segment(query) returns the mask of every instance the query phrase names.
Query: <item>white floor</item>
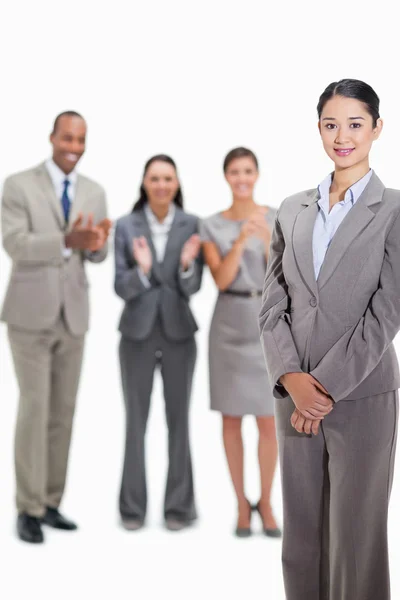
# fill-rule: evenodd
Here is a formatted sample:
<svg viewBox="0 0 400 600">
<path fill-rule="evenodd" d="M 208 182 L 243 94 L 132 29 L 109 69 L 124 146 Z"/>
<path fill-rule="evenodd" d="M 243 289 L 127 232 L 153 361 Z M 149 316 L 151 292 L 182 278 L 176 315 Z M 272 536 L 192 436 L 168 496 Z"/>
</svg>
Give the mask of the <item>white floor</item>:
<svg viewBox="0 0 400 600">
<path fill-rule="evenodd" d="M 46 544 L 32 547 L 17 540 L 14 533 L 13 480 L 12 449 L 17 393 L 4 327 L 0 330 L 1 361 L 0 471 L 1 475 L 0 514 L 0 549 L 2 560 L 0 583 L 0 598 L 15 600 L 30 598 L 44 600 L 80 598 L 132 598 L 143 600 L 165 597 L 176 600 L 265 598 L 284 600 L 280 561 L 281 542 L 262 537 L 258 519 L 254 518 L 255 535 L 249 540 L 237 540 L 232 534 L 235 521 L 235 506 L 221 444 L 219 415 L 208 411 L 206 348 L 206 335 L 214 298 L 210 281 L 206 276 L 204 289 L 194 300 L 194 309 L 203 329 L 198 336 L 199 356 L 194 389 L 191 419 L 195 478 L 200 518 L 196 527 L 181 533 L 169 533 L 162 529 L 162 503 L 166 466 L 166 438 L 160 380 L 155 385 L 147 439 L 148 477 L 150 502 L 147 528 L 137 533 L 127 533 L 118 525 L 117 502 L 123 447 L 123 414 L 116 352 L 118 336 L 115 330 L 120 305 L 111 291 L 112 264 L 108 262 L 102 269 L 91 268 L 92 294 L 92 326 L 88 341 L 73 440 L 67 493 L 63 504 L 64 513 L 79 523 L 80 531 L 72 533 L 46 531 Z M 397 466 L 390 513 L 390 532 L 393 598 L 400 598 L 400 544 L 398 535 L 400 528 L 399 506 L 400 502 L 399 470 Z M 250 417 L 245 423 L 247 480 L 249 497 L 255 502 L 259 492 L 256 458 L 256 429 Z M 281 520 L 279 477 L 277 475 L 273 497 L 277 518 Z"/>
</svg>

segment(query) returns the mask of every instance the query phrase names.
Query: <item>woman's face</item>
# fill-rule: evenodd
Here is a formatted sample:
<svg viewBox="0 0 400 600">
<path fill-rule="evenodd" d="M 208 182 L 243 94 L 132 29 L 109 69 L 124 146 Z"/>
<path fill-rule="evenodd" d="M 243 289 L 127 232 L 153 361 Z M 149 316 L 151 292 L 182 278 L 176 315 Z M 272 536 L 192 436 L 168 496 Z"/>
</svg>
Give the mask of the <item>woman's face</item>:
<svg viewBox="0 0 400 600">
<path fill-rule="evenodd" d="M 252 158 L 250 157 L 241 157 L 233 160 L 229 163 L 225 173 L 225 177 L 232 190 L 233 195 L 237 198 L 245 199 L 252 196 L 254 187 L 259 175 L 258 170 Z"/>
<path fill-rule="evenodd" d="M 163 161 L 154 161 L 149 167 L 143 179 L 143 183 L 150 205 L 155 208 L 164 208 L 169 206 L 173 201 L 179 188 L 179 180 L 178 180 L 175 168 L 170 164 Z"/>
<path fill-rule="evenodd" d="M 374 128 L 373 121 L 364 104 L 358 100 L 344 97 L 337 95 L 327 101 L 323 109 L 319 123 L 319 129 L 325 151 L 339 169 L 347 169 L 368 160 L 368 156 L 373 142 L 379 137 L 383 124 L 380 118 Z"/>
</svg>

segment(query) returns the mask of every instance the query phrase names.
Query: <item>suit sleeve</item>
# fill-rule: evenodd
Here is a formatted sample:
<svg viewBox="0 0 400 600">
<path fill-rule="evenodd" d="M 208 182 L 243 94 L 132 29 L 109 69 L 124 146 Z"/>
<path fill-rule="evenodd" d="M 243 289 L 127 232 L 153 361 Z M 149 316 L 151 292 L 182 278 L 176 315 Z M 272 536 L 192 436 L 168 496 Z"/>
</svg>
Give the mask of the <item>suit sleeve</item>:
<svg viewBox="0 0 400 600">
<path fill-rule="evenodd" d="M 87 250 L 83 251 L 83 255 L 85 259 L 93 263 L 98 263 L 102 262 L 106 259 L 108 252 L 108 242 L 107 241 L 103 247 L 100 250 L 93 252 Z M 105 192 L 102 190 L 98 201 L 99 205 L 99 209 L 96 212 L 97 222 L 99 222 L 106 218 L 107 218 L 107 208 Z"/>
<path fill-rule="evenodd" d="M 126 301 L 132 300 L 150 289 L 145 285 L 139 274 L 139 267 L 136 265 L 132 266 L 128 260 L 126 243 L 121 224 L 117 222 L 114 235 L 115 261 L 115 271 L 114 288 L 117 295 Z"/>
<path fill-rule="evenodd" d="M 178 284 L 182 293 L 187 299 L 198 291 L 201 286 L 204 263 L 202 251 L 200 250 L 199 254 L 190 266 L 190 270 L 185 273 L 180 271 L 178 274 Z M 197 219 L 196 224 L 196 230 L 192 233 L 198 233 L 199 229 L 199 222 Z"/>
<path fill-rule="evenodd" d="M 4 184 L 2 203 L 2 227 L 3 247 L 12 260 L 16 262 L 62 264 L 64 260 L 62 251 L 64 236 L 63 232 L 41 233 L 34 233 L 30 231 L 30 217 L 23 191 L 13 179 L 7 179 Z"/>
<path fill-rule="evenodd" d="M 272 236 L 267 269 L 263 290 L 262 305 L 259 321 L 261 340 L 269 377 L 275 397 L 279 399 L 289 396 L 283 386 L 279 384 L 279 380 L 282 375 L 292 372 L 302 372 L 299 356 L 292 335 L 290 325 L 290 316 L 288 312 L 289 304 L 288 290 L 282 267 L 282 258 L 285 247 L 285 243 L 279 220 L 279 213 L 278 211 Z"/>
<path fill-rule="evenodd" d="M 399 212 L 386 238 L 385 253 L 378 288 L 371 298 L 367 309 L 362 318 L 336 342 L 311 373 L 327 390 L 334 400 L 338 401 L 346 397 L 375 369 L 400 329 L 400 219 Z"/>
</svg>

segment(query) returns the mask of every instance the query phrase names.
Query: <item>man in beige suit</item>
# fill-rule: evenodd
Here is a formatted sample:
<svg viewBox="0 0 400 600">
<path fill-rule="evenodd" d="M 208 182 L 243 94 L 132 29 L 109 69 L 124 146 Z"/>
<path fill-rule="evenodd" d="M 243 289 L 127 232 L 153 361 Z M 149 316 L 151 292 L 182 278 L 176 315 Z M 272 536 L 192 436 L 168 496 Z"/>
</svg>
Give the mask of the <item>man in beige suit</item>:
<svg viewBox="0 0 400 600">
<path fill-rule="evenodd" d="M 42 523 L 64 530 L 76 529 L 76 525 L 62 516 L 58 509 L 64 491 L 73 417 L 81 367 L 85 333 L 88 328 L 88 285 L 84 268 L 85 261 L 102 262 L 107 255 L 107 238 L 111 223 L 106 217 L 105 191 L 96 183 L 76 173 L 76 166 L 85 151 L 86 123 L 78 113 L 70 111 L 57 116 L 50 138 L 53 150 L 52 158 L 36 167 L 9 177 L 4 184 L 2 206 L 2 231 L 4 248 L 12 260 L 12 271 L 0 319 L 7 323 L 12 355 L 20 392 L 15 441 L 16 499 L 18 513 L 17 530 L 21 540 L 36 543 L 43 542 Z"/>
</svg>

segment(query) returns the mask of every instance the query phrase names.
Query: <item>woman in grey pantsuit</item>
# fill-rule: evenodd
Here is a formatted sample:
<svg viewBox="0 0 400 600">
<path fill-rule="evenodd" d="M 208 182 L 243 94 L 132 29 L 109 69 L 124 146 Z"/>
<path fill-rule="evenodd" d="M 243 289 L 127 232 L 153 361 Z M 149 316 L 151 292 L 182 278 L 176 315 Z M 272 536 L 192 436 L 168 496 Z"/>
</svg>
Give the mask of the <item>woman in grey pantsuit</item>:
<svg viewBox="0 0 400 600">
<path fill-rule="evenodd" d="M 159 155 L 150 159 L 145 167 L 140 197 L 132 213 L 118 220 L 115 235 L 115 291 L 126 302 L 120 322 L 121 341 L 119 350 L 122 384 L 126 409 L 126 445 L 120 497 L 120 510 L 123 526 L 131 531 L 141 528 L 145 519 L 147 503 L 144 440 L 155 368 L 159 367 L 162 375 L 169 437 L 169 464 L 164 506 L 165 523 L 169 530 L 179 530 L 190 524 L 196 516 L 190 448 L 188 418 L 192 379 L 196 357 L 196 346 L 194 336 L 197 327 L 189 307 L 189 296 L 199 290 L 202 273 L 202 260 L 200 254 L 200 239 L 197 232 L 199 219 L 182 211 L 183 200 L 174 162 L 168 156 Z"/>
<path fill-rule="evenodd" d="M 252 508 L 256 508 L 262 517 L 264 531 L 268 536 L 279 537 L 280 533 L 273 516 L 270 501 L 270 494 L 277 457 L 277 452 L 273 410 L 273 398 L 269 386 L 258 331 L 257 321 L 270 241 L 270 229 L 273 225 L 275 213 L 273 209 L 257 205 L 253 198 L 253 190 L 258 177 L 258 164 L 254 153 L 244 148 L 236 148 L 227 155 L 224 164 L 224 172 L 233 194 L 233 202 L 230 208 L 204 220 L 200 226 L 205 259 L 220 291 L 211 324 L 209 342 L 209 355 L 211 408 L 223 414 L 223 439 L 230 472 L 238 503 L 238 519 L 236 533 L 239 537 L 248 537 L 251 532 L 250 524 Z M 243 465 L 243 444 L 241 432 L 242 418 L 245 414 L 256 416 L 259 432 L 259 456 L 261 480 L 261 497 L 256 507 L 252 507 L 245 495 Z"/>
<path fill-rule="evenodd" d="M 283 568 L 287 600 L 390 600 L 387 533 L 388 505 L 392 481 L 397 429 L 399 370 L 393 341 L 400 328 L 400 191 L 385 188 L 369 165 L 369 149 L 381 132 L 382 122 L 379 116 L 379 99 L 371 86 L 356 80 L 344 80 L 330 84 L 318 103 L 319 128 L 325 150 L 336 168 L 318 187 L 287 198 L 279 209 L 273 233 L 260 317 L 260 325 L 269 375 L 275 397 L 284 510 Z"/>
</svg>

